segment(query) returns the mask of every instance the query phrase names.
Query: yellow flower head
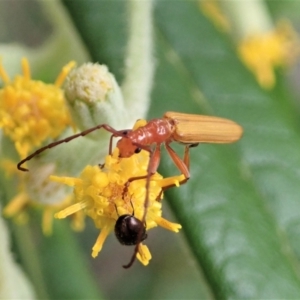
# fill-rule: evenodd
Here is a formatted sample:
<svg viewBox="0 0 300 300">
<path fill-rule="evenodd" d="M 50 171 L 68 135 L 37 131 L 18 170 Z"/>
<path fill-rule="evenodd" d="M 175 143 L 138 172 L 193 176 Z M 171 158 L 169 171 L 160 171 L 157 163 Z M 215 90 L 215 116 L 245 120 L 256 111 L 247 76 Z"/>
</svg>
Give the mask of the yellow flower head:
<svg viewBox="0 0 300 300">
<path fill-rule="evenodd" d="M 18 184 L 14 189 L 20 191 L 7 203 L 2 212 L 5 217 L 14 219 L 17 223 L 24 224 L 28 219 L 27 209 L 30 207 L 39 208 L 42 212 L 42 230 L 45 235 L 52 235 L 52 222 L 54 213 L 63 209 L 72 204 L 73 198 L 71 192 L 65 187 L 63 187 L 57 183 L 49 181 L 49 175 L 53 173 L 55 166 L 50 164 L 42 166 L 34 172 L 27 174 L 20 172 L 16 169 L 16 165 L 14 161 L 6 159 L 1 161 L 1 164 L 8 178 L 15 175 L 14 179 L 18 179 Z M 83 230 L 84 226 L 84 216 L 83 212 L 79 212 L 73 215 L 71 226 L 74 230 L 79 231 Z"/>
<path fill-rule="evenodd" d="M 284 67 L 292 63 L 299 54 L 299 39 L 292 27 L 288 22 L 281 22 L 275 30 L 259 34 L 254 34 L 245 38 L 239 45 L 238 50 L 240 57 L 245 64 L 254 74 L 257 80 L 261 86 L 267 89 L 272 88 L 275 83 L 275 68 Z"/>
<path fill-rule="evenodd" d="M 17 75 L 12 82 L 0 62 L 0 78 L 4 81 L 4 86 L 0 91 L 0 127 L 4 132 L 15 144 L 16 149 L 22 159 L 26 157 L 32 148 L 40 146 L 46 139 L 58 137 L 67 126 L 72 124 L 71 119 L 66 106 L 63 90 L 60 88 L 66 76 L 75 64 L 73 61 L 65 66 L 54 84 L 47 84 L 41 81 L 35 81 L 31 79 L 28 61 L 24 58 L 22 62 L 23 75 Z"/>
<path fill-rule="evenodd" d="M 74 196 L 76 204 L 70 206 L 55 215 L 56 218 L 64 218 L 80 210 L 84 210 L 86 215 L 93 219 L 95 226 L 101 230 L 92 252 L 92 256 L 96 257 L 100 251 L 107 236 L 110 232 L 114 230 L 116 223 L 120 216 L 128 215 L 133 216 L 142 222 L 145 209 L 144 205 L 146 196 L 146 179 L 140 179 L 128 182 L 129 178 L 144 176 L 147 174 L 147 169 L 149 161 L 149 153 L 145 151 L 136 154 L 129 158 L 118 158 L 119 150 L 116 148 L 112 154 L 105 157 L 105 165 L 87 166 L 78 178 L 62 177 L 51 176 L 52 180 L 66 184 L 74 187 Z M 177 233 L 181 225 L 170 222 L 161 217 L 162 213 L 160 200 L 162 196 L 163 189 L 172 186 L 177 186 L 185 179 L 184 175 L 177 176 L 163 179 L 161 175 L 157 173 L 152 175 L 150 181 L 148 206 L 146 210 L 145 226 L 147 231 L 148 230 L 158 225 Z M 138 249 L 137 257 L 143 265 L 147 265 L 152 257 L 146 245 L 140 243 Z"/>
</svg>

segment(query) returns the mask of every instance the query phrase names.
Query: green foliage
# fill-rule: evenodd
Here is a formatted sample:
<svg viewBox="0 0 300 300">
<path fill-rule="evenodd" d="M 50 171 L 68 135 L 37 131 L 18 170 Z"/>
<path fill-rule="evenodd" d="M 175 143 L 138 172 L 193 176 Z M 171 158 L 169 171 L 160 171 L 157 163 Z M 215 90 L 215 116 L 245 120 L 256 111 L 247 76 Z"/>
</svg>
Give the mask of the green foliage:
<svg viewBox="0 0 300 300">
<path fill-rule="evenodd" d="M 170 190 L 166 195 L 176 219 L 183 227 L 183 233 L 177 235 L 158 229 L 151 231 L 147 241 L 153 257 L 148 267 L 142 267 L 137 263 L 129 270 L 123 270 L 121 265 L 127 262 L 131 254 L 131 249 L 124 249 L 109 239 L 97 260 L 92 260 L 95 279 L 89 278 L 90 267 L 84 263 L 98 232 L 87 230 L 80 238 L 84 252 L 79 249 L 70 232 L 64 228 L 43 244 L 40 258 L 51 300 L 60 297 L 78 299 L 96 298 L 95 280 L 108 299 L 246 299 L 279 299 L 298 298 L 300 294 L 300 183 L 300 143 L 299 112 L 284 77 L 279 74 L 277 86 L 271 91 L 262 90 L 253 77 L 237 58 L 235 47 L 229 37 L 219 32 L 201 13 L 196 1 L 156 1 L 154 14 L 155 52 L 157 68 L 149 118 L 159 118 L 167 111 L 215 115 L 231 119 L 243 125 L 244 135 L 241 141 L 233 145 L 201 145 L 191 150 L 191 178 L 184 186 Z M 124 68 L 124 51 L 126 44 L 126 14 L 124 2 L 120 1 L 64 0 L 65 4 L 93 60 L 108 65 L 109 69 L 121 80 Z M 163 155 L 160 171 L 163 175 L 171 175 L 178 172 L 167 155 Z M 80 281 L 81 269 L 84 280 Z M 52 251 L 46 254 L 48 246 Z"/>
<path fill-rule="evenodd" d="M 179 221 L 183 226 L 188 243 L 194 254 L 206 280 L 202 281 L 216 298 L 288 298 L 297 297 L 300 293 L 300 285 L 298 256 L 300 247 L 298 234 L 300 203 L 299 166 L 299 131 L 294 121 L 297 117 L 293 106 L 293 101 L 284 90 L 285 86 L 281 79 L 277 88 L 282 96 L 280 100 L 276 93 L 264 91 L 258 86 L 253 77 L 238 60 L 235 50 L 229 38 L 219 33 L 207 19 L 201 15 L 196 2 L 184 1 L 158 1 L 155 8 L 155 27 L 157 63 L 157 71 L 150 117 L 161 117 L 165 111 L 171 110 L 192 113 L 217 115 L 235 120 L 244 127 L 244 138 L 235 145 L 202 145 L 192 150 L 191 165 L 191 179 L 185 186 L 171 191 L 168 195 L 169 201 Z M 168 158 L 164 157 L 161 170 L 162 174 L 173 174 L 170 170 L 171 164 Z M 99 17 L 112 30 L 113 25 L 98 9 Z M 118 48 L 118 32 L 114 31 L 115 47 Z M 184 258 L 179 254 L 178 258 L 185 267 Z M 108 56 L 108 65 L 116 59 Z M 170 282 L 166 284 L 174 285 L 173 279 L 169 278 Z M 116 6 L 115 2 L 105 5 Z M 154 260 L 158 254 L 153 252 Z"/>
</svg>

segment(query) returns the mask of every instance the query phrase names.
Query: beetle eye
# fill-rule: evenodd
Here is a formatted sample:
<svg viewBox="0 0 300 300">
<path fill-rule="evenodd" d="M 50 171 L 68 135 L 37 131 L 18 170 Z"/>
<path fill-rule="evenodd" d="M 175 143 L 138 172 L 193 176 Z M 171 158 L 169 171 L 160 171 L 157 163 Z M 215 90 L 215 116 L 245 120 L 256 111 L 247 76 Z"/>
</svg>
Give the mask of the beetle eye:
<svg viewBox="0 0 300 300">
<path fill-rule="evenodd" d="M 128 133 L 128 131 L 123 131 L 122 133 L 125 137 Z"/>
<path fill-rule="evenodd" d="M 138 219 L 131 215 L 126 214 L 119 217 L 115 225 L 115 234 L 120 243 L 124 245 L 135 245 L 140 242 L 141 242 L 147 238 L 146 229 L 145 225 Z"/>
<path fill-rule="evenodd" d="M 140 148 L 136 148 L 134 152 L 136 153 L 136 154 L 141 152 L 142 149 Z"/>
</svg>

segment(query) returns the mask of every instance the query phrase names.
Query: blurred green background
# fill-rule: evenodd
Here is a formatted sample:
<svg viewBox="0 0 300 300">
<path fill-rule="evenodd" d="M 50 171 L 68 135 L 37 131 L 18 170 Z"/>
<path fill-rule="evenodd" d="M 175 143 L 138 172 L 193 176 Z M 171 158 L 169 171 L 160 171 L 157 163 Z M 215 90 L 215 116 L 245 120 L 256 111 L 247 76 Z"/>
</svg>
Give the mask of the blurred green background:
<svg viewBox="0 0 300 300">
<path fill-rule="evenodd" d="M 211 22 L 202 14 L 197 1 L 181 1 L 155 1 L 153 21 L 154 28 L 156 72 L 149 118 L 161 117 L 167 111 L 215 115 L 231 119 L 243 125 L 244 135 L 241 141 L 232 145 L 201 145 L 191 150 L 191 178 L 186 185 L 168 191 L 163 202 L 163 211 L 166 218 L 182 225 L 183 229 L 177 234 L 158 228 L 150 231 L 147 243 L 153 257 L 148 267 L 144 267 L 137 263 L 129 270 L 123 270 L 122 265 L 128 262 L 133 250 L 119 245 L 114 237 L 110 236 L 96 260 L 90 257 L 91 249 L 98 232 L 89 221 L 86 230 L 79 234 L 71 232 L 67 221 L 55 221 L 53 237 L 43 237 L 40 231 L 40 215 L 34 211 L 28 227 L 20 227 L 9 221 L 14 243 L 14 249 L 21 264 L 35 285 L 40 298 L 59 299 L 160 299 L 294 299 L 300 297 L 300 126 L 299 93 L 297 86 L 299 63 L 295 65 L 288 75 L 280 70 L 276 73 L 277 82 L 274 88 L 268 91 L 261 89 L 254 77 L 238 59 L 234 42 L 230 36 L 217 30 Z M 120 83 L 124 73 L 124 59 L 127 37 L 127 21 L 126 1 L 63 0 L 63 6 L 68 12 L 79 35 L 74 38 L 83 43 L 92 61 L 106 64 Z M 44 43 L 55 30 L 61 30 L 53 25 L 57 19 L 42 8 L 41 1 L 16 0 L 12 1 L 1 0 L 0 5 L 1 22 L 0 39 L 1 44 L 15 42 L 22 43 L 31 48 Z M 288 18 L 298 29 L 300 5 L 297 1 L 267 1 L 267 5 L 271 16 L 276 20 L 283 17 Z M 58 51 L 45 67 L 34 65 L 33 77 L 48 80 L 53 79 L 62 65 L 74 57 L 66 49 L 62 49 L 63 55 Z M 159 171 L 166 176 L 178 173 L 165 151 Z M 2 187 L 1 197 L 8 199 L 14 195 L 14 186 Z M 173 147 L 180 152 L 184 149 L 180 146 Z M 0 53 L 4 59 L 10 54 Z"/>
</svg>

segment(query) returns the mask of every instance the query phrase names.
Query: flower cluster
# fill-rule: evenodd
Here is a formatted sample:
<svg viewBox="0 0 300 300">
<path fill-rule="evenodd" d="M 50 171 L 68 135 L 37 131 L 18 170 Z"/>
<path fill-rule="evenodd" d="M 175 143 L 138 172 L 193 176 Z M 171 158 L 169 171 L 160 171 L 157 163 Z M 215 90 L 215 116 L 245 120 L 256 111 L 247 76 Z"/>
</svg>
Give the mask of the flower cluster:
<svg viewBox="0 0 300 300">
<path fill-rule="evenodd" d="M 42 173 L 46 174 L 54 168 L 50 165 L 40 166 L 38 170 L 31 174 L 25 174 L 17 170 L 16 165 L 16 159 L 24 158 L 34 149 L 50 138 L 57 138 L 68 127 L 73 126 L 68 110 L 63 91 L 61 87 L 66 77 L 75 64 L 73 61 L 67 64 L 62 70 L 53 84 L 47 84 L 41 81 L 31 79 L 29 63 L 24 57 L 21 62 L 22 66 L 23 74 L 15 76 L 14 81 L 10 79 L 3 66 L 0 61 L 0 77 L 3 81 L 4 85 L 0 92 L 0 127 L 4 134 L 3 144 L 9 141 L 13 142 L 17 151 L 18 158 L 12 155 L 10 151 L 6 151 L 1 160 L 1 166 L 9 177 L 15 174 L 18 182 L 19 193 L 9 201 L 9 202 L 3 209 L 3 214 L 7 217 L 16 217 L 17 220 L 24 220 L 27 216 L 24 209 L 28 206 L 42 206 L 44 210 L 42 225 L 44 234 L 50 234 L 52 230 L 52 220 L 53 210 L 57 209 L 61 209 L 70 202 L 70 197 L 66 195 L 64 191 L 59 192 L 57 188 L 53 187 L 53 183 L 48 183 Z M 57 191 L 61 196 L 60 203 L 49 203 L 47 193 L 49 189 Z M 42 195 L 42 198 L 33 196 L 34 195 Z"/>
<path fill-rule="evenodd" d="M 85 214 L 93 219 L 95 226 L 101 230 L 92 251 L 92 256 L 96 257 L 101 249 L 105 240 L 109 233 L 113 231 L 117 220 L 121 216 L 126 214 L 133 215 L 139 220 L 143 219 L 144 211 L 146 208 L 146 217 L 145 222 L 147 231 L 148 230 L 158 225 L 172 231 L 177 232 L 181 227 L 181 225 L 169 222 L 162 217 L 162 205 L 160 201 L 163 195 L 164 188 L 171 186 L 178 186 L 184 179 L 184 175 L 177 176 L 164 179 L 161 175 L 157 173 L 151 176 L 149 191 L 146 190 L 146 179 L 142 179 L 134 180 L 129 182 L 129 178 L 145 176 L 147 173 L 147 169 L 149 161 L 149 153 L 145 151 L 136 154 L 129 158 L 118 158 L 119 151 L 117 147 L 111 155 L 106 156 L 104 165 L 87 166 L 78 178 L 62 177 L 51 176 L 52 180 L 74 187 L 74 197 L 76 203 L 65 209 L 57 213 L 55 217 L 61 219 L 79 211 L 84 210 Z M 147 247 L 140 242 L 138 250 L 137 258 L 146 266 L 149 262 L 151 255 Z M 147 207 L 144 206 L 147 191 L 149 194 L 149 202 Z"/>
<path fill-rule="evenodd" d="M 73 219 L 73 228 L 78 230 L 84 228 L 84 217 L 88 216 L 93 220 L 96 227 L 101 230 L 92 251 L 92 256 L 96 257 L 100 251 L 108 234 L 114 230 L 116 223 L 120 216 L 130 215 L 144 223 L 146 232 L 157 225 L 177 233 L 182 226 L 168 221 L 162 217 L 162 207 L 161 200 L 165 189 L 174 186 L 179 186 L 185 179 L 184 175 L 165 178 L 157 173 L 150 176 L 149 187 L 146 183 L 149 160 L 149 154 L 146 150 L 127 158 L 119 158 L 119 151 L 117 147 L 112 154 L 106 156 L 104 165 L 87 165 L 78 178 L 51 176 L 52 181 L 48 180 L 50 174 L 56 173 L 56 162 L 37 164 L 35 171 L 25 174 L 16 171 L 15 163 L 11 160 L 2 160 L 1 164 L 5 167 L 6 172 L 17 176 L 19 180 L 19 193 L 2 209 L 6 217 L 19 216 L 19 221 L 24 214 L 24 208 L 29 205 L 42 206 L 44 211 L 42 225 L 44 234 L 50 234 L 52 230 L 52 216 L 56 211 L 55 217 L 60 219 L 72 215 Z M 11 81 L 0 63 L 0 76 L 5 84 L 0 93 L 0 125 L 5 135 L 14 142 L 16 150 L 21 158 L 27 157 L 28 153 L 48 139 L 58 137 L 66 127 L 73 125 L 66 105 L 63 91 L 60 87 L 73 66 L 73 62 L 66 65 L 54 84 L 46 84 L 40 81 L 31 80 L 29 66 L 27 60 L 22 59 L 23 74 Z M 113 76 L 108 71 L 105 66 L 88 64 L 69 74 L 67 88 L 68 102 L 74 111 L 85 111 L 82 105 L 93 106 L 93 112 L 102 111 L 104 106 L 110 110 L 114 111 L 113 107 L 119 107 L 121 93 Z M 149 250 L 144 244 L 138 243 L 137 257 L 144 265 L 148 264 L 151 257 Z M 85 102 L 81 93 L 76 92 L 78 88 L 77 80 L 81 85 L 90 82 L 89 88 L 82 89 L 88 93 Z M 75 188 L 73 195 L 65 192 L 65 187 L 61 183 Z M 146 125 L 146 120 L 138 120 L 133 129 Z M 91 77 L 85 82 L 82 72 L 88 70 Z M 87 120 L 79 114 L 75 120 Z M 100 82 L 100 89 L 94 88 Z M 86 100 L 94 100 L 91 104 Z M 90 98 L 94 91 L 94 97 Z"/>
<path fill-rule="evenodd" d="M 54 84 L 47 84 L 41 81 L 31 80 L 30 69 L 27 59 L 23 58 L 22 63 L 23 75 L 18 75 L 12 80 L 11 80 L 0 62 L 0 78 L 4 81 L 4 86 L 0 91 L 0 128 L 2 128 L 5 135 L 9 137 L 14 143 L 17 151 L 21 158 L 26 157 L 33 148 L 40 146 L 43 142 L 49 138 L 57 138 L 67 126 L 73 125 L 66 105 L 63 91 L 60 87 L 69 72 L 75 64 L 75 62 L 71 62 L 65 66 L 57 78 Z"/>
</svg>

